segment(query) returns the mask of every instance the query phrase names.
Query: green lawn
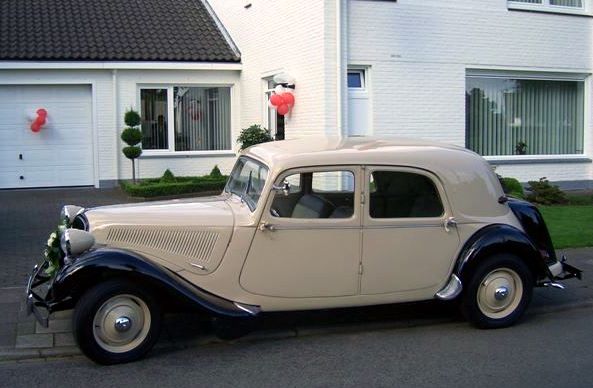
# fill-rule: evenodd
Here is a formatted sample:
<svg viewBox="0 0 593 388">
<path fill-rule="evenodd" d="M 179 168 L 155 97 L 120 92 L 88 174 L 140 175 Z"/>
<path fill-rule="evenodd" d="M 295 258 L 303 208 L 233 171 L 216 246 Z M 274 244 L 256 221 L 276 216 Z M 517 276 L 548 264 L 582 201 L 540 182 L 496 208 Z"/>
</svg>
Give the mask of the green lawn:
<svg viewBox="0 0 593 388">
<path fill-rule="evenodd" d="M 582 247 L 593 246 L 593 205 L 581 206 L 583 205 L 565 205 L 561 206 L 538 206 L 543 215 L 552 238 L 555 248 Z M 571 203 L 576 203 L 571 197 Z"/>
</svg>

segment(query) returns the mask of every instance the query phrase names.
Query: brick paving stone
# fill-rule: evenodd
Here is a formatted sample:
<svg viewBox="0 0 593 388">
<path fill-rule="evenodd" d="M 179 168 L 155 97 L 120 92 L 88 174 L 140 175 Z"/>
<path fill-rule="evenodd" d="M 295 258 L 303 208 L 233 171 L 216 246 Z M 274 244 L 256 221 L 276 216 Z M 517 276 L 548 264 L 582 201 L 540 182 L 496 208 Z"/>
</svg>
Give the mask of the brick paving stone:
<svg viewBox="0 0 593 388">
<path fill-rule="evenodd" d="M 53 347 L 53 334 L 30 334 L 28 335 L 21 335 L 16 337 L 16 343 L 15 347 L 18 349 L 48 348 Z"/>
<path fill-rule="evenodd" d="M 52 313 L 51 318 L 52 319 L 71 319 L 73 312 L 73 310 L 63 310 L 65 311 L 60 311 Z"/>
<path fill-rule="evenodd" d="M 35 332 L 36 322 L 32 319 L 31 319 L 24 321 L 20 321 L 17 325 L 17 335 L 19 335 L 34 334 Z"/>
<path fill-rule="evenodd" d="M 52 320 L 49 320 L 47 329 L 37 322 L 35 330 L 36 334 L 51 333 L 63 333 L 72 331 L 72 321 L 69 319 L 56 319 Z"/>
<path fill-rule="evenodd" d="M 0 303 L 0 324 L 11 323 L 15 324 L 18 322 L 18 318 L 20 307 L 20 303 L 17 302 L 13 303 Z"/>
<path fill-rule="evenodd" d="M 74 338 L 72 333 L 68 333 L 55 333 L 54 336 L 54 343 L 55 347 L 74 346 L 76 346 L 76 342 Z"/>
</svg>

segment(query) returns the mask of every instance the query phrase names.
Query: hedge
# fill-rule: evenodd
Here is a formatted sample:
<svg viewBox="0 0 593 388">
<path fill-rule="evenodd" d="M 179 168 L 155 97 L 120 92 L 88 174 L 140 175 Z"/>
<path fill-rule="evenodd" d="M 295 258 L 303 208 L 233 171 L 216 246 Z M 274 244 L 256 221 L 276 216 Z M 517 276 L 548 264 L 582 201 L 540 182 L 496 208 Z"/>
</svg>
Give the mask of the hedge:
<svg viewBox="0 0 593 388">
<path fill-rule="evenodd" d="M 159 178 L 143 180 L 135 184 L 127 181 L 122 181 L 121 186 L 123 190 L 133 197 L 143 197 L 147 198 L 163 196 L 171 196 L 181 194 L 220 191 L 225 187 L 227 176 L 214 177 L 208 176 L 201 177 L 175 177 L 175 182 L 164 182 Z"/>
</svg>

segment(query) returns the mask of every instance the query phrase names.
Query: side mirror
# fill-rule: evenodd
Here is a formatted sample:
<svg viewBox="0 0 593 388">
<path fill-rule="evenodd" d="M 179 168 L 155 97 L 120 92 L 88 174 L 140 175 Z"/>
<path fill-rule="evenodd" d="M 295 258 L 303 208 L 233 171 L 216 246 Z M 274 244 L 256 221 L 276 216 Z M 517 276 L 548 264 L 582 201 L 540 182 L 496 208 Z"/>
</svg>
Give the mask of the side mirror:
<svg viewBox="0 0 593 388">
<path fill-rule="evenodd" d="M 273 185 L 272 190 L 278 192 L 283 192 L 283 193 L 285 196 L 289 195 L 290 191 L 290 185 L 288 181 L 284 180 L 281 185 Z"/>
</svg>

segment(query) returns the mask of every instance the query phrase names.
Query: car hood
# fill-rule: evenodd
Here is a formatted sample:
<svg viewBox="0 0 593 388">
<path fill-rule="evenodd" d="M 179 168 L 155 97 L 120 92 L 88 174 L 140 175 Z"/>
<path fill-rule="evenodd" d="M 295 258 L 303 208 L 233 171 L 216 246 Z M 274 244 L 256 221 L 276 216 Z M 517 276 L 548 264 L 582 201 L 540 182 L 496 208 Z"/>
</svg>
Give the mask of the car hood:
<svg viewBox="0 0 593 388">
<path fill-rule="evenodd" d="M 94 235 L 97 246 L 107 246 L 131 250 L 157 262 L 176 272 L 186 270 L 203 275 L 213 272 L 221 262 L 233 232 L 234 219 L 233 214 L 224 196 L 203 198 L 175 200 L 97 207 L 86 211 L 85 215 L 88 221 L 90 232 Z"/>
<path fill-rule="evenodd" d="M 93 232 L 106 226 L 115 224 L 122 225 L 151 225 L 174 226 L 197 226 L 216 227 L 233 226 L 233 214 L 226 202 L 226 197 L 222 196 L 210 197 L 149 202 L 104 206 L 89 209 L 84 213 L 89 223 L 89 231 Z"/>
</svg>

